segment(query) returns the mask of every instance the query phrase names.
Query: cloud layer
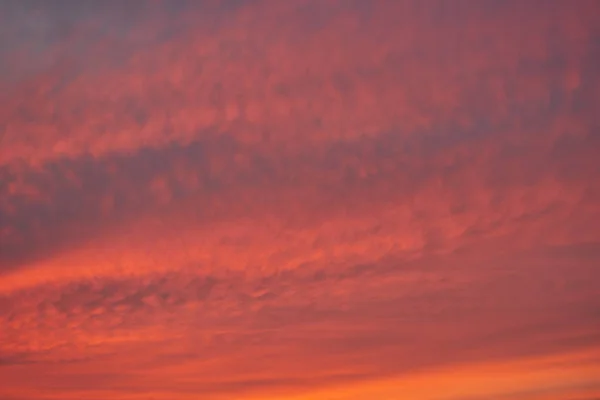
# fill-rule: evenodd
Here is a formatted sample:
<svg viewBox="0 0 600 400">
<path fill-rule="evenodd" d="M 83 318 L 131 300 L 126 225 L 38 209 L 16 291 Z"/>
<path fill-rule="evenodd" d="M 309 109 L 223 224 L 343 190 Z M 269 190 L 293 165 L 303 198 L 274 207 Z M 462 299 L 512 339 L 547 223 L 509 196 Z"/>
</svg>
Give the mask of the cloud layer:
<svg viewBox="0 0 600 400">
<path fill-rule="evenodd" d="M 0 244 L 0 395 L 8 399 L 163 399 L 222 398 L 335 399 L 392 398 L 441 399 L 510 398 L 521 399 L 594 398 L 600 391 L 598 378 L 600 222 L 600 121 L 596 111 L 600 98 L 600 9 L 596 2 L 386 2 L 293 0 L 288 2 L 260 1 L 78 2 L 0 2 Z"/>
</svg>

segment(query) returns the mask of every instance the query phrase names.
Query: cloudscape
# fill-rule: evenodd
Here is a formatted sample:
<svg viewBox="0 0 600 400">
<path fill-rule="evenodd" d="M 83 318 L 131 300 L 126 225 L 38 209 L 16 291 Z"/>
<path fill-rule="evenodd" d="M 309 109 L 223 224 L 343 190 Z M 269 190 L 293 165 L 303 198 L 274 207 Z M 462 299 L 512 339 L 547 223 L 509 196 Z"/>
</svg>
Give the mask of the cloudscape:
<svg viewBox="0 0 600 400">
<path fill-rule="evenodd" d="M 277 0 L 116 1 L 0 0 L 0 398 L 4 400 L 195 400 L 199 399 L 332 400 L 592 400 L 600 397 L 600 1 Z"/>
</svg>

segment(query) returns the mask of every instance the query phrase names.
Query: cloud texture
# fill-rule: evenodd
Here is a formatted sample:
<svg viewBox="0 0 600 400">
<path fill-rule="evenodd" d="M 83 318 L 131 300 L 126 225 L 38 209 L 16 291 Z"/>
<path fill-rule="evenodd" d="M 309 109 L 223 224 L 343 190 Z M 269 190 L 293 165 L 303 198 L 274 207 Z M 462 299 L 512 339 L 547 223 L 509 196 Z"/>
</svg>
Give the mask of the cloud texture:
<svg viewBox="0 0 600 400">
<path fill-rule="evenodd" d="M 591 399 L 600 396 L 600 157 L 600 7 L 596 1 L 429 1 L 293 0 L 75 2 L 51 1 L 0 2 L 0 397 L 8 399 L 393 399 Z"/>
</svg>

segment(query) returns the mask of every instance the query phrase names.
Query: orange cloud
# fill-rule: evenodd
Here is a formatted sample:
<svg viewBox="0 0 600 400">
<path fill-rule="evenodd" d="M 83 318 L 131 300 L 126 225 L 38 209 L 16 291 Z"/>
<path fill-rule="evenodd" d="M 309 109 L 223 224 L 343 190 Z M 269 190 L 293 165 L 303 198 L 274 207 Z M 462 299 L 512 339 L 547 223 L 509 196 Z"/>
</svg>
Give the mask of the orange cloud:
<svg viewBox="0 0 600 400">
<path fill-rule="evenodd" d="M 600 257 L 600 172 L 597 105 L 600 92 L 596 46 L 600 13 L 596 2 L 493 2 L 444 4 L 439 2 L 265 1 L 170 2 L 67 5 L 50 2 L 0 6 L 0 74 L 0 397 L 11 399 L 161 399 L 224 398 L 343 399 L 390 398 L 441 399 L 510 398 L 527 400 L 598 396 L 598 261 Z"/>
</svg>

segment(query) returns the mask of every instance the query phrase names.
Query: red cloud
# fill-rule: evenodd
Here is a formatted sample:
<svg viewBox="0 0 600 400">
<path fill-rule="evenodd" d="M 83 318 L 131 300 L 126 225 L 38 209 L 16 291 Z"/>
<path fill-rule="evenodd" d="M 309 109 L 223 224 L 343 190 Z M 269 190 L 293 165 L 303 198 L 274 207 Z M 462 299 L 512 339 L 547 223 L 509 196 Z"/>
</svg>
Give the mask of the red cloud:
<svg viewBox="0 0 600 400">
<path fill-rule="evenodd" d="M 326 393 L 350 400 L 361 393 L 398 396 L 388 382 L 353 390 L 352 382 L 411 379 L 415 370 L 449 369 L 423 379 L 442 384 L 462 363 L 486 363 L 522 383 L 501 389 L 486 379 L 484 395 L 540 396 L 562 371 L 564 377 L 549 394 L 588 393 L 598 364 L 596 265 L 599 259 L 600 173 L 597 107 L 600 92 L 596 44 L 600 15 L 596 2 L 481 2 L 477 4 L 420 2 L 258 1 L 138 4 L 122 10 L 111 4 L 64 8 L 48 3 L 29 13 L 26 6 L 6 6 L 0 30 L 0 55 L 11 62 L 2 66 L 0 116 L 0 395 L 10 398 L 191 398 L 195 396 L 288 396 L 308 390 L 307 399 Z M 541 378 L 523 379 L 521 358 L 534 358 Z M 559 368 L 552 364 L 556 353 L 585 354 L 588 369 L 570 354 Z M 516 364 L 505 371 L 497 361 L 499 357 Z M 415 385 L 415 398 L 428 398 Z"/>
</svg>

